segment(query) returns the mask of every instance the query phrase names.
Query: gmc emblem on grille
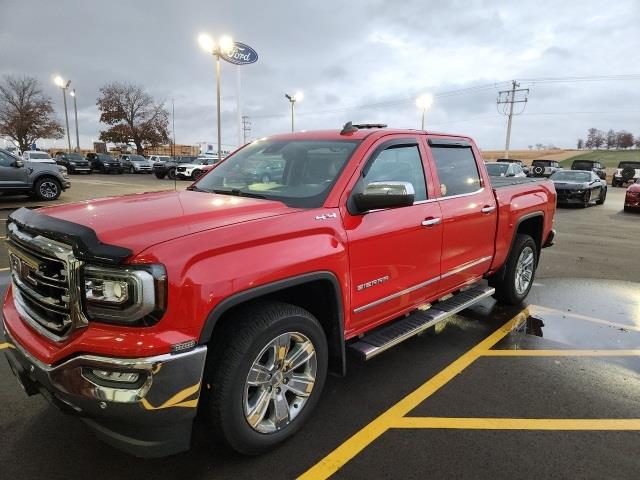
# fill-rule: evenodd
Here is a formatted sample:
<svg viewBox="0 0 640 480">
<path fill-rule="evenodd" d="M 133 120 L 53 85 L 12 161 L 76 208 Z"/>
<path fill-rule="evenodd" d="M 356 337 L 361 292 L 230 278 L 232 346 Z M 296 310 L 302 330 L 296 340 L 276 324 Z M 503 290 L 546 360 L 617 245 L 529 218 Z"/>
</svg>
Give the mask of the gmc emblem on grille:
<svg viewBox="0 0 640 480">
<path fill-rule="evenodd" d="M 12 271 L 18 276 L 20 280 L 28 282 L 34 286 L 37 284 L 36 280 L 31 277 L 31 273 L 37 271 L 32 266 L 15 255 L 11 255 L 11 261 Z"/>
</svg>

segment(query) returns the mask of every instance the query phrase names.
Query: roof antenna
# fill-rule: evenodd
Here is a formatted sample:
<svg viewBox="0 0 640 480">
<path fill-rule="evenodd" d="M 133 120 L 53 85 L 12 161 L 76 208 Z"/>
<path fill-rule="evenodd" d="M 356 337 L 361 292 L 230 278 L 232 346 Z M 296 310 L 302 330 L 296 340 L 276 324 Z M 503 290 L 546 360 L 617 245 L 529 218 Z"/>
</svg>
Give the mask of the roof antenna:
<svg viewBox="0 0 640 480">
<path fill-rule="evenodd" d="M 343 135 L 351 133 L 358 131 L 358 127 L 353 126 L 352 121 L 348 121 L 350 122 L 345 123 L 339 135 Z"/>
</svg>

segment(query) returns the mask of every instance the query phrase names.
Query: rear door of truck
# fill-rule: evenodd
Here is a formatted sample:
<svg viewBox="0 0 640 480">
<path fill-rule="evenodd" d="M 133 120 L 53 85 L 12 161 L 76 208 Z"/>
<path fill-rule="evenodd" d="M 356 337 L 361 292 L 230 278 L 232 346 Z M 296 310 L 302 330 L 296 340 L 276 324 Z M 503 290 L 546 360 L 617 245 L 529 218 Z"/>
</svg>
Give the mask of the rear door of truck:
<svg viewBox="0 0 640 480">
<path fill-rule="evenodd" d="M 464 285 L 482 277 L 489 267 L 493 258 L 497 219 L 496 200 L 484 165 L 479 165 L 483 160 L 473 143 L 464 139 L 452 137 L 427 136 L 426 146 L 436 189 L 436 193 L 441 209 L 443 224 L 443 239 L 441 261 L 441 291 L 450 290 Z"/>
</svg>

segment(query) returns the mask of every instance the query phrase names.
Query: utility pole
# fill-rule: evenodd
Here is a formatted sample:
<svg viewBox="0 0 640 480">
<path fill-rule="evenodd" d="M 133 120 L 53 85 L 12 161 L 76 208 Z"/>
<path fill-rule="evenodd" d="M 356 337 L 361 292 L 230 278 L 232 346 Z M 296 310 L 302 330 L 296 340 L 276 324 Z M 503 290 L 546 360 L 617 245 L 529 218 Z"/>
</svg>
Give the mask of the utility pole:
<svg viewBox="0 0 640 480">
<path fill-rule="evenodd" d="M 529 93 L 529 89 L 519 89 L 520 84 L 513 80 L 511 90 L 501 91 L 498 93 L 497 105 L 505 105 L 501 113 L 508 116 L 508 121 L 505 146 L 505 158 L 509 159 L 509 151 L 511 131 L 512 122 L 512 118 L 514 115 L 514 103 L 527 103 L 527 96 Z M 515 96 L 523 92 L 518 100 Z M 525 110 L 524 109 L 516 114 L 517 116 Z M 506 111 L 508 104 L 509 112 Z"/>
<path fill-rule="evenodd" d="M 243 144 L 246 144 L 248 135 L 247 134 L 251 132 L 251 124 L 250 117 L 246 115 L 243 115 L 242 118 L 243 140 Z"/>
</svg>

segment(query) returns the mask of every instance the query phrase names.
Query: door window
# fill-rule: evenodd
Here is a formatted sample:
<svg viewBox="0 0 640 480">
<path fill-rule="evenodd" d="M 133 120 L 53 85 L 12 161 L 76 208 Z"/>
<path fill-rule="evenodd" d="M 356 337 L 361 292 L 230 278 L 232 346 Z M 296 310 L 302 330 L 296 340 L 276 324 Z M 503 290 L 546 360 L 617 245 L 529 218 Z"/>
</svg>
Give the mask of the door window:
<svg viewBox="0 0 640 480">
<path fill-rule="evenodd" d="M 0 151 L 0 166 L 5 167 L 11 167 L 15 164 L 16 158 L 2 151 Z"/>
<path fill-rule="evenodd" d="M 415 201 L 427 200 L 427 193 L 423 165 L 417 145 L 399 145 L 390 147 L 374 154 L 374 157 L 365 168 L 363 175 L 366 184 L 374 182 L 397 181 L 408 182 L 413 185 L 415 192 Z"/>
<path fill-rule="evenodd" d="M 470 147 L 451 147 L 431 146 L 440 184 L 440 189 L 442 197 L 447 197 L 475 192 L 481 188 L 481 182 L 479 173 L 475 159 Z"/>
</svg>

